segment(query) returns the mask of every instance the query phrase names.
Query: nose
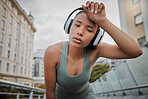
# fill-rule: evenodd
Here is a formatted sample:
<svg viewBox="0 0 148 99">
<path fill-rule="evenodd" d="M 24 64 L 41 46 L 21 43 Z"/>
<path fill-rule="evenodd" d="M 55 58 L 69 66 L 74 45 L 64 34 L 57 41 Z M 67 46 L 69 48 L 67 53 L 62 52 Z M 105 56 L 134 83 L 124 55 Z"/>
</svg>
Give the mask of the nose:
<svg viewBox="0 0 148 99">
<path fill-rule="evenodd" d="M 84 28 L 82 27 L 83 28 L 79 28 L 79 31 L 78 29 L 77 33 L 79 36 L 83 36 L 84 34 Z"/>
<path fill-rule="evenodd" d="M 79 36 L 83 36 L 83 33 L 82 32 L 78 32 L 77 33 Z"/>
</svg>

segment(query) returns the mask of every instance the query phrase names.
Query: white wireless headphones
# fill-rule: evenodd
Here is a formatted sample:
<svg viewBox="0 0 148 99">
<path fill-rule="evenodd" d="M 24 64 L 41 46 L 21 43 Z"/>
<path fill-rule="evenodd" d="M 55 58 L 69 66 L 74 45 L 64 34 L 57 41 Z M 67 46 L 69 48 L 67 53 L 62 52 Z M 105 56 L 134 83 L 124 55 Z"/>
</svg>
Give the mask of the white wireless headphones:
<svg viewBox="0 0 148 99">
<path fill-rule="evenodd" d="M 97 31 L 94 37 L 91 41 L 89 45 L 91 46 L 95 46 L 100 43 L 101 40 L 103 36 L 105 31 L 102 32 L 100 29 L 100 27 L 98 27 Z M 64 29 L 67 34 L 69 34 L 70 28 L 72 24 L 73 20 L 73 19 L 70 18 L 73 13 L 78 10 L 83 10 L 83 7 L 79 7 L 81 8 L 78 8 L 71 12 L 66 21 L 64 25 Z"/>
</svg>

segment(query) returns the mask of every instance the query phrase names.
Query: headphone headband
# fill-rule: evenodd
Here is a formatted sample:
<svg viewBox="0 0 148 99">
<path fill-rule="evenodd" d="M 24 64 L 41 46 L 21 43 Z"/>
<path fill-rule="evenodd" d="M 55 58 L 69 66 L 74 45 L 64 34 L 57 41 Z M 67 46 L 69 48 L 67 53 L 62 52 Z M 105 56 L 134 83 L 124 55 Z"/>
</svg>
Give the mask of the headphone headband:
<svg viewBox="0 0 148 99">
<path fill-rule="evenodd" d="M 76 9 L 71 12 L 67 19 L 65 23 L 67 23 L 67 22 L 73 13 L 78 10 L 83 10 L 83 7 L 80 7 Z M 66 24 L 64 24 L 64 29 L 65 31 Z"/>
</svg>

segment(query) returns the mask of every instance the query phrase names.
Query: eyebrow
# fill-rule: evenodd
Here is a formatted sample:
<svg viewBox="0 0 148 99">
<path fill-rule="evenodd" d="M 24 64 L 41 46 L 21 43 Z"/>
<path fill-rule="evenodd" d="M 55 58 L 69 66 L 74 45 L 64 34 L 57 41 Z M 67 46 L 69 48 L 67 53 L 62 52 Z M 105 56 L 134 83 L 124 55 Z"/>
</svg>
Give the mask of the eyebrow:
<svg viewBox="0 0 148 99">
<path fill-rule="evenodd" d="M 82 23 L 81 21 L 77 20 L 76 19 L 77 22 Z"/>
<path fill-rule="evenodd" d="M 87 27 L 94 29 L 94 27 L 90 25 L 87 25 Z M 83 23 L 81 21 L 77 20 L 76 21 L 76 22 L 81 23 Z"/>
</svg>

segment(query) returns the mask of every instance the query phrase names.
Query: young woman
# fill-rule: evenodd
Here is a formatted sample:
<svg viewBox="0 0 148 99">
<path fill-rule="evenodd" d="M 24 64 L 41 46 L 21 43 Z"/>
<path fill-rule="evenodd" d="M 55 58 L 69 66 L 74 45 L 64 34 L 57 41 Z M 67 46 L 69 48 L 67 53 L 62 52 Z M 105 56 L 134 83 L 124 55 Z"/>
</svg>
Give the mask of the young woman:
<svg viewBox="0 0 148 99">
<path fill-rule="evenodd" d="M 88 82 L 90 74 L 90 69 L 92 69 L 94 64 L 99 57 L 104 57 L 112 59 L 120 59 L 135 58 L 139 56 L 143 53 L 141 49 L 137 43 L 129 36 L 114 25 L 106 18 L 105 7 L 103 3 L 100 4 L 96 2 L 91 2 L 87 1 L 86 6 L 82 5 L 84 12 L 82 12 L 76 15 L 71 26 L 69 33 L 69 41 L 64 42 L 60 42 L 54 45 L 48 47 L 45 52 L 44 59 L 44 71 L 45 77 L 46 95 L 46 99 L 95 99 L 95 97 L 92 90 Z M 95 35 L 96 32 L 98 28 L 98 26 L 105 30 L 114 40 L 117 44 L 118 45 L 111 45 L 106 43 L 100 42 L 102 43 L 98 44 L 94 50 L 92 50 L 88 47 L 87 47 Z M 87 5 L 88 9 L 86 7 Z"/>
</svg>

